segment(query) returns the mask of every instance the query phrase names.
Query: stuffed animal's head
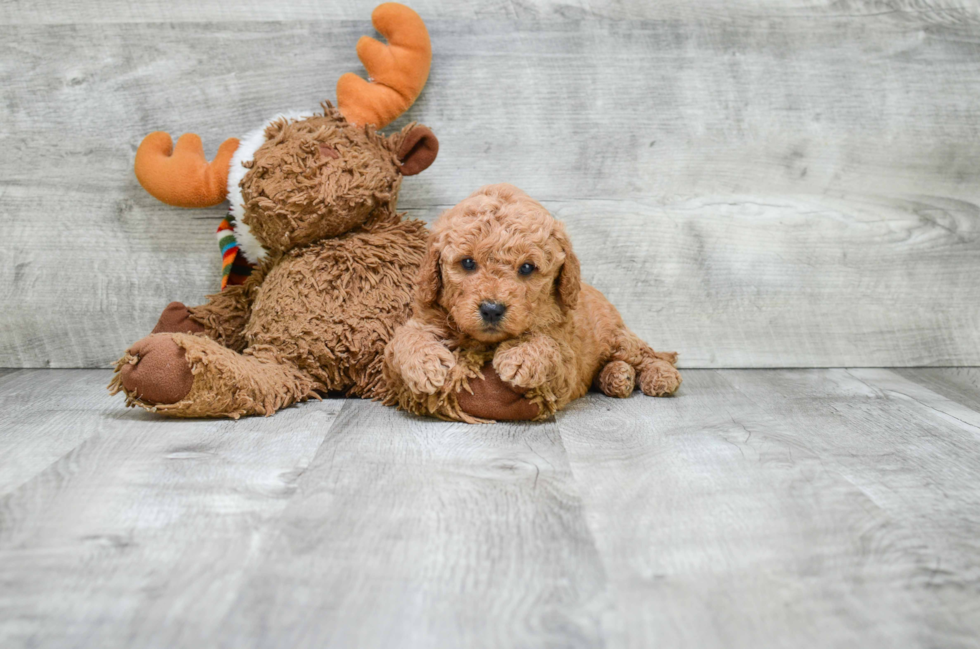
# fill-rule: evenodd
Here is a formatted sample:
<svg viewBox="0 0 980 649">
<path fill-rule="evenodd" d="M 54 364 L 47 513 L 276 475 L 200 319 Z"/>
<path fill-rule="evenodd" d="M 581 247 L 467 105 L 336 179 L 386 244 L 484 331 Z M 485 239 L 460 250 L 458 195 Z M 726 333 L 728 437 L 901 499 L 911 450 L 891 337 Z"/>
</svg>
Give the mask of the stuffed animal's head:
<svg viewBox="0 0 980 649">
<path fill-rule="evenodd" d="M 236 223 L 236 233 L 250 259 L 258 260 L 251 237 L 266 250 L 280 252 L 327 237 L 337 236 L 363 225 L 373 218 L 392 215 L 403 175 L 416 173 L 428 167 L 435 158 L 438 144 L 429 128 L 412 124 L 390 137 L 352 124 L 327 103 L 323 113 L 301 118 L 280 117 L 273 120 L 254 137 L 243 140 L 233 158 L 229 179 L 228 193 Z M 251 143 L 260 144 L 251 151 Z"/>
<path fill-rule="evenodd" d="M 387 137 L 375 131 L 392 121 L 415 101 L 427 79 L 432 51 L 424 23 L 413 10 L 393 2 L 378 6 L 372 16 L 375 27 L 389 40 L 388 46 L 366 36 L 358 42 L 357 53 L 375 81 L 369 82 L 349 73 L 342 76 L 337 84 L 338 110 L 326 102 L 323 113 L 279 114 L 241 140 L 226 140 L 211 163 L 206 160 L 199 136 L 184 134 L 174 147 L 168 133 L 156 132 L 146 137 L 137 151 L 135 172 L 144 189 L 163 202 L 182 207 L 206 207 L 229 199 L 237 239 L 251 261 L 261 261 L 268 250 L 280 252 L 330 236 L 336 236 L 368 222 L 376 212 L 392 212 L 403 175 L 419 174 L 435 160 L 439 142 L 428 128 L 413 124 Z"/>
<path fill-rule="evenodd" d="M 498 343 L 530 331 L 542 329 L 560 322 L 577 303 L 581 283 L 579 265 L 562 223 L 553 218 L 543 206 L 512 185 L 501 184 L 484 187 L 441 215 L 432 227 L 427 254 L 420 269 L 416 297 L 416 309 L 437 309 L 445 312 L 458 329 L 475 340 L 487 343 Z"/>
</svg>

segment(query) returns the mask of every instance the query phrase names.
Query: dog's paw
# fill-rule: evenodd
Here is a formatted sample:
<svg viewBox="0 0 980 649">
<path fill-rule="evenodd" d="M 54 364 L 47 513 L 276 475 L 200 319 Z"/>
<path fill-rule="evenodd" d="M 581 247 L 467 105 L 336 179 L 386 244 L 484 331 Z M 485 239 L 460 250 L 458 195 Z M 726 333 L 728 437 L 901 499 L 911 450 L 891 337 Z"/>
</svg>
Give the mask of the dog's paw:
<svg viewBox="0 0 980 649">
<path fill-rule="evenodd" d="M 493 360 L 493 367 L 503 381 L 519 388 L 530 389 L 537 388 L 547 383 L 552 377 L 552 366 L 547 359 L 540 354 L 533 354 L 524 346 L 518 345 L 511 347 L 498 349 Z"/>
<path fill-rule="evenodd" d="M 629 397 L 632 393 L 636 382 L 636 376 L 635 369 L 627 363 L 621 360 L 613 360 L 604 366 L 597 378 L 597 385 L 602 392 L 610 397 L 623 398 Z"/>
<path fill-rule="evenodd" d="M 641 371 L 638 382 L 642 392 L 649 396 L 663 396 L 675 393 L 682 381 L 681 376 L 677 369 L 668 361 L 658 360 L 648 365 Z"/>
<path fill-rule="evenodd" d="M 401 365 L 401 375 L 406 385 L 412 392 L 426 394 L 435 394 L 445 383 L 451 370 L 455 365 L 455 358 L 450 350 L 440 345 L 431 345 L 414 352 L 410 358 L 404 360 Z"/>
</svg>

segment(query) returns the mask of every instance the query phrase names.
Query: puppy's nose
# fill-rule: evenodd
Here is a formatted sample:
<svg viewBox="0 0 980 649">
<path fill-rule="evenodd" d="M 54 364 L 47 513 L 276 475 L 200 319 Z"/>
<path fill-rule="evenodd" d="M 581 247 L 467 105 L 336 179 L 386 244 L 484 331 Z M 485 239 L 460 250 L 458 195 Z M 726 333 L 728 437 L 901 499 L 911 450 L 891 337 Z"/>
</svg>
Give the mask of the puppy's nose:
<svg viewBox="0 0 980 649">
<path fill-rule="evenodd" d="M 483 321 L 489 324 L 496 324 L 502 319 L 507 309 L 506 305 L 496 302 L 491 302 L 487 301 L 480 304 L 479 310 Z"/>
</svg>

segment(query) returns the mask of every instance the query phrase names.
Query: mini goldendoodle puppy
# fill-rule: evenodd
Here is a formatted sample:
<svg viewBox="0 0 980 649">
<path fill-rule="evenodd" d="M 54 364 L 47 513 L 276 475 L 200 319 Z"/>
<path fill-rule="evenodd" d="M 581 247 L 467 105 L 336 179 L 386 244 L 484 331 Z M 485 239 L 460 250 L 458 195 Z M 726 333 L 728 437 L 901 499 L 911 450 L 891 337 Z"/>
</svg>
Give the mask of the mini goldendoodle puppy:
<svg viewBox="0 0 980 649">
<path fill-rule="evenodd" d="M 545 418 L 594 386 L 612 397 L 628 397 L 637 384 L 647 396 L 671 395 L 681 383 L 674 353 L 657 352 L 630 331 L 613 305 L 599 291 L 581 282 L 579 265 L 564 228 L 542 205 L 511 184 L 487 185 L 441 215 L 432 227 L 427 253 L 420 269 L 411 319 L 398 329 L 385 350 L 385 372 L 394 402 L 412 412 L 466 421 Z M 527 400 L 510 409 L 480 399 L 484 375 L 488 381 L 500 379 L 524 394 Z"/>
</svg>

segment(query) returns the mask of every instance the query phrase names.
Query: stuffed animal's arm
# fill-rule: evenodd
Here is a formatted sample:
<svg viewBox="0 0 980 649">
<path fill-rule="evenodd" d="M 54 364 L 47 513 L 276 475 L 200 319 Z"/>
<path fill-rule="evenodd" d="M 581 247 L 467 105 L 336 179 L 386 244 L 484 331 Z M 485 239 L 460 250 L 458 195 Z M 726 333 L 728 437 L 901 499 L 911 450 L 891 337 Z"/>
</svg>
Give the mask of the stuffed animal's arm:
<svg viewBox="0 0 980 649">
<path fill-rule="evenodd" d="M 190 309 L 191 318 L 205 327 L 206 335 L 226 347 L 235 351 L 242 351 L 247 345 L 244 330 L 250 316 L 253 291 L 245 286 L 230 286 L 220 293 L 207 296 L 207 303 Z"/>
<path fill-rule="evenodd" d="M 440 337 L 438 328 L 413 318 L 397 329 L 385 350 L 385 358 L 386 372 L 400 379 L 410 391 L 415 393 L 434 394 L 443 386 L 456 362 L 453 354 Z"/>
</svg>

